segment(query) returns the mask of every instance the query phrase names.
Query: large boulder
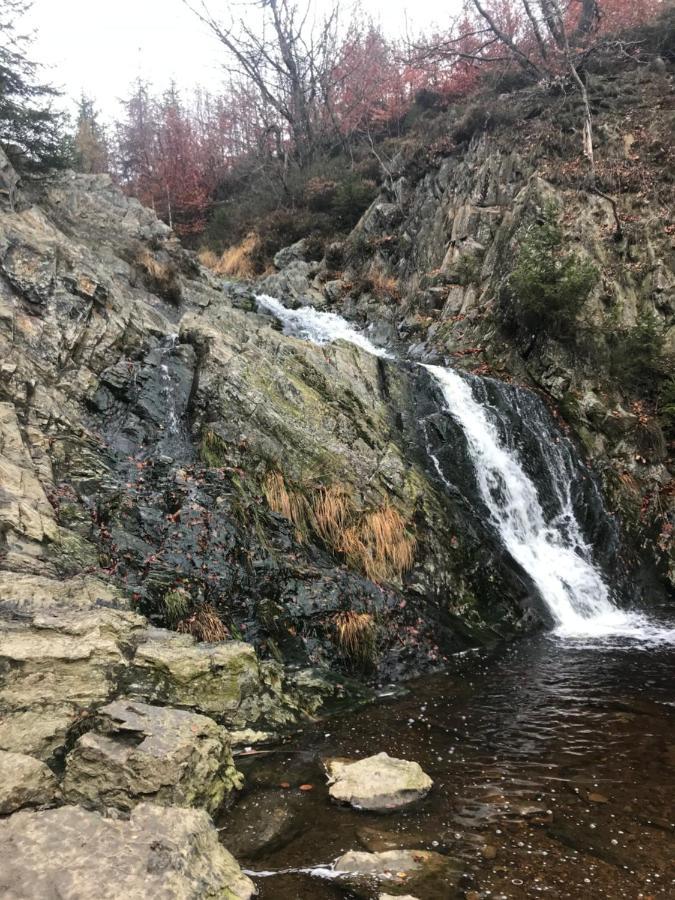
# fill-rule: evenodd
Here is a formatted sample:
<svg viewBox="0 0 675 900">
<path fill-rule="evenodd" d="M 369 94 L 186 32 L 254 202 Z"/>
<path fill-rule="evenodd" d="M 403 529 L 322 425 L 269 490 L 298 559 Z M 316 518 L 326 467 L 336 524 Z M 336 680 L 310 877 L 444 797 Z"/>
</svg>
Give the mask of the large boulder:
<svg viewBox="0 0 675 900">
<path fill-rule="evenodd" d="M 145 900 L 153 898 L 172 900 L 249 900 L 255 893 L 255 887 L 230 854 L 218 841 L 218 835 L 207 814 L 200 810 L 161 807 L 143 803 L 133 811 L 128 821 L 103 817 L 97 813 L 70 806 L 42 812 L 19 812 L 0 823 L 0 896 L 9 900 L 43 900 L 57 897 L 61 900 L 90 900 L 95 897 L 105 900 Z"/>
<path fill-rule="evenodd" d="M 186 711 L 152 706 L 139 702 L 118 700 L 100 709 L 100 728 L 81 736 L 67 758 L 63 788 L 67 801 L 102 808 L 113 807 L 128 810 L 144 801 L 166 805 L 203 807 L 213 813 L 234 787 L 241 787 L 242 780 L 234 767 L 227 732 L 209 718 Z"/>
<path fill-rule="evenodd" d="M 80 577 L 64 580 L 0 571 L 0 749 L 22 752 L 48 759 L 63 746 L 68 729 L 90 708 L 105 703 L 115 695 L 121 674 L 128 667 L 128 657 L 146 621 L 130 610 L 113 589 L 96 578 Z"/>
<path fill-rule="evenodd" d="M 58 798 L 60 793 L 56 778 L 49 768 L 40 760 L 21 754 L 0 751 L 0 815 L 6 815 L 26 807 L 39 807 L 52 805 Z"/>
<path fill-rule="evenodd" d="M 327 760 L 326 765 L 330 785 L 329 794 L 338 803 L 350 804 L 356 808 L 373 812 L 386 813 L 403 808 L 425 797 L 434 783 L 416 762 L 393 758 L 384 752 L 358 761 L 338 759 Z"/>
</svg>

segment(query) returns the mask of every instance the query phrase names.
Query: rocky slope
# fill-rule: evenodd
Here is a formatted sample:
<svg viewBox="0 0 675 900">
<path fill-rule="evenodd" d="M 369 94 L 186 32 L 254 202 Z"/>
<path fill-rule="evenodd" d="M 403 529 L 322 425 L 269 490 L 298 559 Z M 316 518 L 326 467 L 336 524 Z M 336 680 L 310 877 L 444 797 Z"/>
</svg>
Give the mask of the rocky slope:
<svg viewBox="0 0 675 900">
<path fill-rule="evenodd" d="M 3 853 L 23 860 L 2 874 L 2 890 L 9 895 L 35 865 L 33 896 L 57 877 L 50 867 L 49 836 L 58 827 L 74 866 L 87 869 L 97 846 L 119 846 L 129 839 L 109 816 L 129 815 L 145 841 L 129 859 L 129 891 L 132 897 L 145 866 L 177 880 L 176 896 L 248 896 L 252 887 L 228 858 L 211 854 L 210 821 L 183 810 L 167 821 L 160 807 L 218 809 L 241 783 L 232 758 L 231 742 L 301 721 L 324 704 L 363 691 L 353 676 L 412 673 L 437 664 L 453 649 L 506 636 L 537 623 L 532 589 L 509 563 L 490 572 L 496 542 L 478 526 L 465 502 L 448 497 L 423 452 L 417 418 L 430 384 L 420 373 L 342 344 L 320 347 L 282 335 L 273 319 L 257 314 L 250 290 L 214 281 L 150 212 L 122 195 L 107 178 L 67 175 L 21 186 L 4 159 L 0 224 L 0 765 L 6 774 L 0 800 Z M 389 528 L 384 553 L 372 537 L 377 526 Z M 58 805 L 58 812 L 18 812 Z"/>
<path fill-rule="evenodd" d="M 580 153 L 579 110 L 575 94 L 544 84 L 496 97 L 488 91 L 471 105 L 453 107 L 427 125 L 426 140 L 413 138 L 388 164 L 382 190 L 347 242 L 331 246 L 323 262 L 301 285 L 297 266 L 271 278 L 271 289 L 279 285 L 370 325 L 381 340 L 409 347 L 412 358 L 449 361 L 454 366 L 524 384 L 537 390 L 572 431 L 604 483 L 606 495 L 628 529 L 635 558 L 644 560 L 643 575 L 652 590 L 659 590 L 652 577 L 654 564 L 674 583 L 673 545 L 672 426 L 661 419 L 675 352 L 675 287 L 672 216 L 673 16 L 658 24 L 660 55 L 649 47 L 655 36 L 649 30 L 638 36 L 645 49 L 638 65 L 611 53 L 588 61 L 588 79 L 594 114 L 598 192 L 591 188 Z M 540 333 L 522 325 L 507 283 L 523 241 L 549 208 L 555 209 L 565 249 L 590 262 L 598 276 L 573 326 L 573 339 L 554 329 Z M 638 385 L 630 380 L 638 363 L 618 356 L 622 341 L 647 321 L 664 348 L 655 350 Z M 618 234 L 611 200 L 615 200 L 621 228 Z"/>
<path fill-rule="evenodd" d="M 630 324 L 640 305 L 651 304 L 672 329 L 668 233 L 637 193 L 621 201 L 632 217 L 622 242 L 613 241 L 608 203 L 564 182 L 537 145 L 515 148 L 499 130 L 430 158 L 402 155 L 346 247 L 333 247 L 322 265 L 305 261 L 302 246 L 285 250 L 263 288 L 283 299 L 336 307 L 374 326 L 373 335 L 398 347 L 405 361 L 375 357 L 346 342 L 320 346 L 284 335 L 273 317 L 258 313 L 252 288 L 217 281 L 182 249 L 168 228 L 101 176 L 64 175 L 22 185 L 5 159 L 0 159 L 0 768 L 0 842 L 4 856 L 22 860 L 0 874 L 0 887 L 8 895 L 30 875 L 31 897 L 60 877 L 51 867 L 53 831 L 59 829 L 74 872 L 85 872 L 100 847 L 128 859 L 127 895 L 143 896 L 145 872 L 170 880 L 176 897 L 250 897 L 252 885 L 217 841 L 210 818 L 242 784 L 231 750 L 365 692 L 367 680 L 402 677 L 439 665 L 456 649 L 494 643 L 547 621 L 532 584 L 499 545 L 474 490 L 462 432 L 442 410 L 438 388 L 416 360 L 448 357 L 537 387 L 566 417 L 620 505 L 630 490 L 641 507 L 632 544 L 649 576 L 668 547 L 670 469 L 664 453 L 644 454 L 630 397 L 606 381 L 595 359 L 560 341 L 509 334 L 498 315 L 499 285 L 520 228 L 551 196 L 566 208 L 566 237 L 602 265 L 603 277 L 582 315 L 599 321 L 609 307 Z M 575 494 L 587 537 L 599 546 L 601 563 L 616 567 L 621 542 L 616 524 L 605 517 L 591 472 L 575 463 Z M 608 146 L 658 155 L 657 138 L 637 129 L 633 106 L 613 98 L 625 124 L 604 130 Z M 493 402 L 506 408 L 526 407 L 553 441 L 565 439 L 536 396 L 522 388 L 492 385 Z M 509 425 L 525 448 L 532 477 L 541 466 L 537 436 L 514 419 Z M 671 89 L 667 74 L 650 72 L 640 90 L 664 103 Z M 541 99 L 536 91 L 521 98 L 524 119 Z M 91 891 L 84 874 L 64 894 Z M 620 563 L 627 583 L 635 579 L 635 560 Z M 646 497 L 659 505 L 646 521 Z"/>
</svg>

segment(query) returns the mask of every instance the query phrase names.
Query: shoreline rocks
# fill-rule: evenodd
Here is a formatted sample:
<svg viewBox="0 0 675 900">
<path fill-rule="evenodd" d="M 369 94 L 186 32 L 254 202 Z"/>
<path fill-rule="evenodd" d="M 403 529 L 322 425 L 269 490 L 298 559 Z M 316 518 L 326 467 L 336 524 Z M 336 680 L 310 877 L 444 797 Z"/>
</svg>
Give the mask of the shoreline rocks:
<svg viewBox="0 0 675 900">
<path fill-rule="evenodd" d="M 42 812 L 19 812 L 0 822 L 0 852 L 3 862 L 0 872 L 0 897 L 42 900 L 48 896 L 57 896 L 63 900 L 90 900 L 95 897 L 105 900 L 142 900 L 165 897 L 175 900 L 204 900 L 222 898 L 229 900 L 249 900 L 256 893 L 254 884 L 241 870 L 233 856 L 219 843 L 217 831 L 205 811 L 141 804 L 133 810 L 128 820 L 108 818 L 73 805 Z"/>
</svg>

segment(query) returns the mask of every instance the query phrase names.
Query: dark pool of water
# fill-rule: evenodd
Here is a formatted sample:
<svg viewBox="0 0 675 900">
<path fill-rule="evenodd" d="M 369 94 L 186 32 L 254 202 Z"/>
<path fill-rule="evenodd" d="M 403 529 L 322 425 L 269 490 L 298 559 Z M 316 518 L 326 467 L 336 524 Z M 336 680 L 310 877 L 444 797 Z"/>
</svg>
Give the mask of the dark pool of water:
<svg viewBox="0 0 675 900">
<path fill-rule="evenodd" d="M 252 873 L 325 867 L 346 850 L 431 849 L 448 857 L 449 869 L 414 891 L 414 883 L 348 882 L 295 871 L 256 878 L 262 900 L 306 900 L 412 894 L 422 900 L 453 898 L 650 898 L 675 897 L 675 711 L 674 646 L 615 641 L 586 644 L 545 635 L 504 649 L 496 658 L 468 662 L 463 672 L 419 680 L 404 697 L 381 697 L 375 705 L 309 726 L 269 753 L 238 758 L 248 780 L 242 800 L 222 818 L 224 844 L 235 844 L 243 866 Z M 418 761 L 435 782 L 427 799 L 405 813 L 378 816 L 331 804 L 320 760 L 329 756 L 363 757 L 383 750 L 396 757 Z M 257 846 L 265 828 L 269 829 L 266 846 Z"/>
</svg>

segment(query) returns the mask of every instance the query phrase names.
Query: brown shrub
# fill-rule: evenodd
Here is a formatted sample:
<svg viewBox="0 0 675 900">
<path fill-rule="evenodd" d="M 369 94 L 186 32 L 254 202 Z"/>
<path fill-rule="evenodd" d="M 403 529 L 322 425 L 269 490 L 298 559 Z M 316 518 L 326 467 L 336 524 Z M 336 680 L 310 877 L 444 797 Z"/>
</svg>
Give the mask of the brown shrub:
<svg viewBox="0 0 675 900">
<path fill-rule="evenodd" d="M 372 269 L 369 273 L 366 280 L 368 289 L 378 300 L 400 300 L 400 290 L 398 280 L 392 276 L 385 273 L 378 269 Z"/>
<path fill-rule="evenodd" d="M 200 642 L 216 642 L 226 640 L 229 636 L 228 630 L 212 604 L 205 603 L 200 605 L 192 615 L 178 623 L 176 628 L 178 632 L 192 635 Z"/>
</svg>

